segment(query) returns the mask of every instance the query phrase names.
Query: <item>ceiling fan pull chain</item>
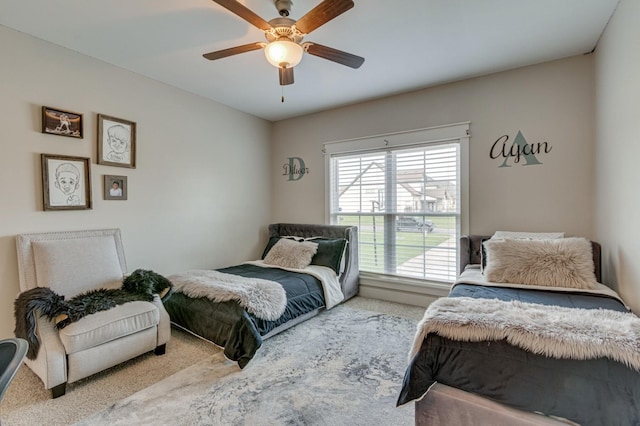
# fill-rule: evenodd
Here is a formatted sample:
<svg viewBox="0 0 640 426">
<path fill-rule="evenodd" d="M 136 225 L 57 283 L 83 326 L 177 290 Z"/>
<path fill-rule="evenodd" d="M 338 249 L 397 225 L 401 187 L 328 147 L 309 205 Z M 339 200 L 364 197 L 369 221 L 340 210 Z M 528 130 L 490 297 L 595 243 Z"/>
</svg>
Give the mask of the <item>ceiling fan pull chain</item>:
<svg viewBox="0 0 640 426">
<path fill-rule="evenodd" d="M 284 86 L 281 86 L 281 103 L 284 103 L 285 99 L 284 98 Z"/>
</svg>

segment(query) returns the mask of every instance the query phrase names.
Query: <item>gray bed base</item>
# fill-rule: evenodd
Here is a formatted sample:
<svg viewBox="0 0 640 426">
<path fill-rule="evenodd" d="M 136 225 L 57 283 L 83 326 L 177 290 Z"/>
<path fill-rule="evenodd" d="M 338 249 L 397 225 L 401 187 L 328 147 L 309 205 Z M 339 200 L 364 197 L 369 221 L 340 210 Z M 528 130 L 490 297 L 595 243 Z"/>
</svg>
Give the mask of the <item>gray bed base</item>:
<svg viewBox="0 0 640 426">
<path fill-rule="evenodd" d="M 477 426 L 481 425 L 500 426 L 547 426 L 552 425 L 559 426 L 576 425 L 576 423 L 567 420 L 553 418 L 526 411 L 518 410 L 477 395 L 438 383 L 435 383 L 426 395 L 420 400 L 415 402 L 415 424 L 423 426 Z"/>
</svg>

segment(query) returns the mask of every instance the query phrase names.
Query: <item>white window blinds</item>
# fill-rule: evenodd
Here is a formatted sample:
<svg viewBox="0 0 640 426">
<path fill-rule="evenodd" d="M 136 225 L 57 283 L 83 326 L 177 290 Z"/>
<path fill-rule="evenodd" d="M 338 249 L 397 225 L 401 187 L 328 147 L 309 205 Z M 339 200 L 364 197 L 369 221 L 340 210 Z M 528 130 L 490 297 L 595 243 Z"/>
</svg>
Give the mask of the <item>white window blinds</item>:
<svg viewBox="0 0 640 426">
<path fill-rule="evenodd" d="M 402 276 L 434 281 L 452 282 L 457 274 L 457 248 L 461 225 L 461 139 L 457 137 L 434 141 L 418 140 L 407 143 L 391 143 L 393 134 L 382 140 L 385 146 L 371 149 L 360 149 L 355 152 L 334 152 L 329 155 L 329 188 L 330 222 L 334 224 L 357 225 L 359 229 L 360 270 L 369 272 Z M 426 137 L 423 129 L 412 136 Z M 347 141 L 341 147 L 354 146 L 354 141 Z M 357 140 L 357 146 L 368 147 L 362 140 Z M 465 142 L 468 137 L 466 130 L 463 135 Z M 330 149 L 341 151 L 334 145 Z"/>
</svg>

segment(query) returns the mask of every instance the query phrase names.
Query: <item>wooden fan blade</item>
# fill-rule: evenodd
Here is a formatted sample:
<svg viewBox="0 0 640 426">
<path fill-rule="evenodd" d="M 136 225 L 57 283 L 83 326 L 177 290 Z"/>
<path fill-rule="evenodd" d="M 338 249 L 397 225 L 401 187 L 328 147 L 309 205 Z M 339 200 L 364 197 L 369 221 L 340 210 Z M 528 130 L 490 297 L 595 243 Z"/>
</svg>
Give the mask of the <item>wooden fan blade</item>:
<svg viewBox="0 0 640 426">
<path fill-rule="evenodd" d="M 242 4 L 235 0 L 212 0 L 216 3 L 222 6 L 246 21 L 258 28 L 264 30 L 262 31 L 267 31 L 271 29 L 271 25 L 266 21 L 249 9 Z"/>
<path fill-rule="evenodd" d="M 260 49 L 264 47 L 265 43 L 261 42 L 253 43 L 234 47 L 204 54 L 203 57 L 210 60 L 214 60 L 238 54 Z"/>
<path fill-rule="evenodd" d="M 356 69 L 360 67 L 364 63 L 365 59 L 359 56 L 355 55 L 329 47 L 314 43 L 306 43 L 306 49 L 307 53 Z"/>
<path fill-rule="evenodd" d="M 295 23 L 295 27 L 302 33 L 307 34 L 355 6 L 352 0 L 325 0 L 306 14 Z"/>
<path fill-rule="evenodd" d="M 293 84 L 294 82 L 294 78 L 293 67 L 279 67 L 279 78 L 280 84 L 281 86 Z"/>
</svg>

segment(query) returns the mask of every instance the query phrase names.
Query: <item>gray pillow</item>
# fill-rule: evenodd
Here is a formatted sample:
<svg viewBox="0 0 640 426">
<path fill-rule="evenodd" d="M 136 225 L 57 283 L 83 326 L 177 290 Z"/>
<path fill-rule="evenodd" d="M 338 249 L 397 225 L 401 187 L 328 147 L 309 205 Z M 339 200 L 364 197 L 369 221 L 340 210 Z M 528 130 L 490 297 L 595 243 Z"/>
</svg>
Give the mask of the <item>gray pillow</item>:
<svg viewBox="0 0 640 426">
<path fill-rule="evenodd" d="M 318 244 L 317 252 L 313 257 L 310 264 L 328 267 L 335 271 L 336 274 L 340 274 L 343 259 L 347 242 L 345 238 L 337 238 L 333 239 L 322 237 L 315 237 L 307 238 L 292 236 L 283 237 L 273 236 L 269 240 L 263 252 L 262 259 L 266 257 L 269 252 L 278 241 L 282 239 L 287 239 L 297 241 L 310 241 Z"/>
<path fill-rule="evenodd" d="M 347 243 L 346 239 L 342 238 L 336 239 L 330 239 L 319 237 L 315 238 L 310 238 L 305 241 L 310 241 L 318 244 L 317 252 L 313 257 L 311 261 L 312 265 L 326 266 L 334 270 L 336 274 L 340 273 L 342 261 Z"/>
</svg>

